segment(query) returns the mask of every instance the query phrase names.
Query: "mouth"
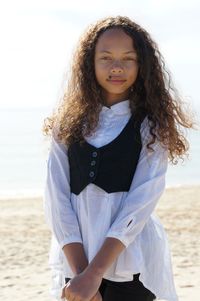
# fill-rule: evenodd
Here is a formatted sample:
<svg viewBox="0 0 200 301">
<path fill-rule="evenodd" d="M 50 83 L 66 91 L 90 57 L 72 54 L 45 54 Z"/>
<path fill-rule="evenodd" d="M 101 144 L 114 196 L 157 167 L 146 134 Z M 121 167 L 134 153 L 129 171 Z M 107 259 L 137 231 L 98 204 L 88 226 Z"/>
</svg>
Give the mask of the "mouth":
<svg viewBox="0 0 200 301">
<path fill-rule="evenodd" d="M 119 85 L 124 83 L 125 82 L 127 81 L 125 79 L 115 78 L 114 77 L 112 78 L 107 79 L 107 80 L 109 83 Z"/>
</svg>

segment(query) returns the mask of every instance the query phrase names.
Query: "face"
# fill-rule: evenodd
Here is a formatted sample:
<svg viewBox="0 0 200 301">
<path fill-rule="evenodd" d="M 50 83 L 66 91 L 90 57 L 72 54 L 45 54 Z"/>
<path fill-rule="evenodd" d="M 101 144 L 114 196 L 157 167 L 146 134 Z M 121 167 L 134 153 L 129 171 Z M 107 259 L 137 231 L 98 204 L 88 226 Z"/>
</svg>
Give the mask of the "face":
<svg viewBox="0 0 200 301">
<path fill-rule="evenodd" d="M 111 105 L 120 101 L 126 100 L 129 94 L 130 88 L 136 80 L 138 72 L 138 68 L 137 55 L 134 47 L 132 38 L 128 35 L 121 29 L 109 29 L 102 34 L 99 38 L 96 45 L 95 50 L 95 72 L 96 78 L 103 91 L 103 94 L 108 105 Z"/>
</svg>

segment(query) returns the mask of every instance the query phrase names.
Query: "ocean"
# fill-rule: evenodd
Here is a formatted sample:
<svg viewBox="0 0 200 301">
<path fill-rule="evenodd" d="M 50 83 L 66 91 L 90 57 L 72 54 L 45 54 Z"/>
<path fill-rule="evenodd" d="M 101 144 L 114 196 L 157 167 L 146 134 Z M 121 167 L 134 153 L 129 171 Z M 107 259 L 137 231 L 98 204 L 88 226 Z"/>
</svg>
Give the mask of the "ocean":
<svg viewBox="0 0 200 301">
<path fill-rule="evenodd" d="M 48 156 L 49 142 L 42 133 L 42 129 L 43 119 L 49 115 L 51 109 L 45 108 L 35 109 L 3 109 L 0 113 L 0 175 L 0 198 L 25 197 L 41 196 L 43 193 L 45 183 L 46 169 L 46 164 Z M 166 187 L 175 186 L 188 185 L 192 184 L 196 185 L 200 184 L 200 166 L 199 162 L 200 146 L 200 136 L 198 131 L 190 131 L 188 137 L 190 144 L 190 156 L 182 165 L 181 161 L 175 166 L 169 165 L 166 177 Z"/>
</svg>

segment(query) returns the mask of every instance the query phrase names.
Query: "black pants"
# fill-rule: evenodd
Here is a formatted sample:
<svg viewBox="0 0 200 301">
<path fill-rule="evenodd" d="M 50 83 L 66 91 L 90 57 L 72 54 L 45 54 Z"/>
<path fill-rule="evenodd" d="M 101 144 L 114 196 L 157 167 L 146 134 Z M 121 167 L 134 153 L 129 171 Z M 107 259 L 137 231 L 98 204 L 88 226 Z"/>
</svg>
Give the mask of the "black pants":
<svg viewBox="0 0 200 301">
<path fill-rule="evenodd" d="M 139 280 L 139 275 L 141 274 L 136 274 L 135 273 L 133 281 L 120 282 L 116 282 L 109 280 L 103 278 L 99 290 L 102 296 L 103 301 L 133 301 L 152 301 L 157 298 L 156 297 L 153 293 L 146 288 L 144 286 Z M 71 278 L 65 278 L 65 282 L 67 283 L 70 279 Z"/>
</svg>

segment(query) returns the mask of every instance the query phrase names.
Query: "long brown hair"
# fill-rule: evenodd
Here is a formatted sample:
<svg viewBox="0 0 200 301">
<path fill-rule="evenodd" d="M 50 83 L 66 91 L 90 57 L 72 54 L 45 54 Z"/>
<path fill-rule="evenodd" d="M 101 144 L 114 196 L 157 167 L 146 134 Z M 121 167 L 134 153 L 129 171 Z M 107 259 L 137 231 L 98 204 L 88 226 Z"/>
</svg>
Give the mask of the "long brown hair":
<svg viewBox="0 0 200 301">
<path fill-rule="evenodd" d="M 101 88 L 96 79 L 95 74 L 94 62 L 95 46 L 100 35 L 107 30 L 113 28 L 120 28 L 133 39 L 138 58 L 139 70 L 137 78 L 130 92 L 129 98 L 131 111 L 135 114 L 136 122 L 144 114 L 147 116 L 150 129 L 150 133 L 151 139 L 147 145 L 147 148 L 152 151 L 151 145 L 158 139 L 163 145 L 167 145 L 168 149 L 169 158 L 172 163 L 176 164 L 178 158 L 182 158 L 187 152 L 189 148 L 189 144 L 184 133 L 185 129 L 194 127 L 192 113 L 184 111 L 184 103 L 175 88 L 173 87 L 170 74 L 166 69 L 164 61 L 156 43 L 152 39 L 147 31 L 127 17 L 118 16 L 116 17 L 108 17 L 98 21 L 87 29 L 81 37 L 73 57 L 73 63 L 71 67 L 71 73 L 63 96 L 59 104 L 50 117 L 48 117 L 44 120 L 43 131 L 46 135 L 53 135 L 55 127 L 57 130 L 57 139 L 68 146 L 75 141 L 83 141 L 85 136 L 90 135 L 95 129 L 98 123 L 99 113 L 103 105 L 105 105 Z"/>
</svg>

